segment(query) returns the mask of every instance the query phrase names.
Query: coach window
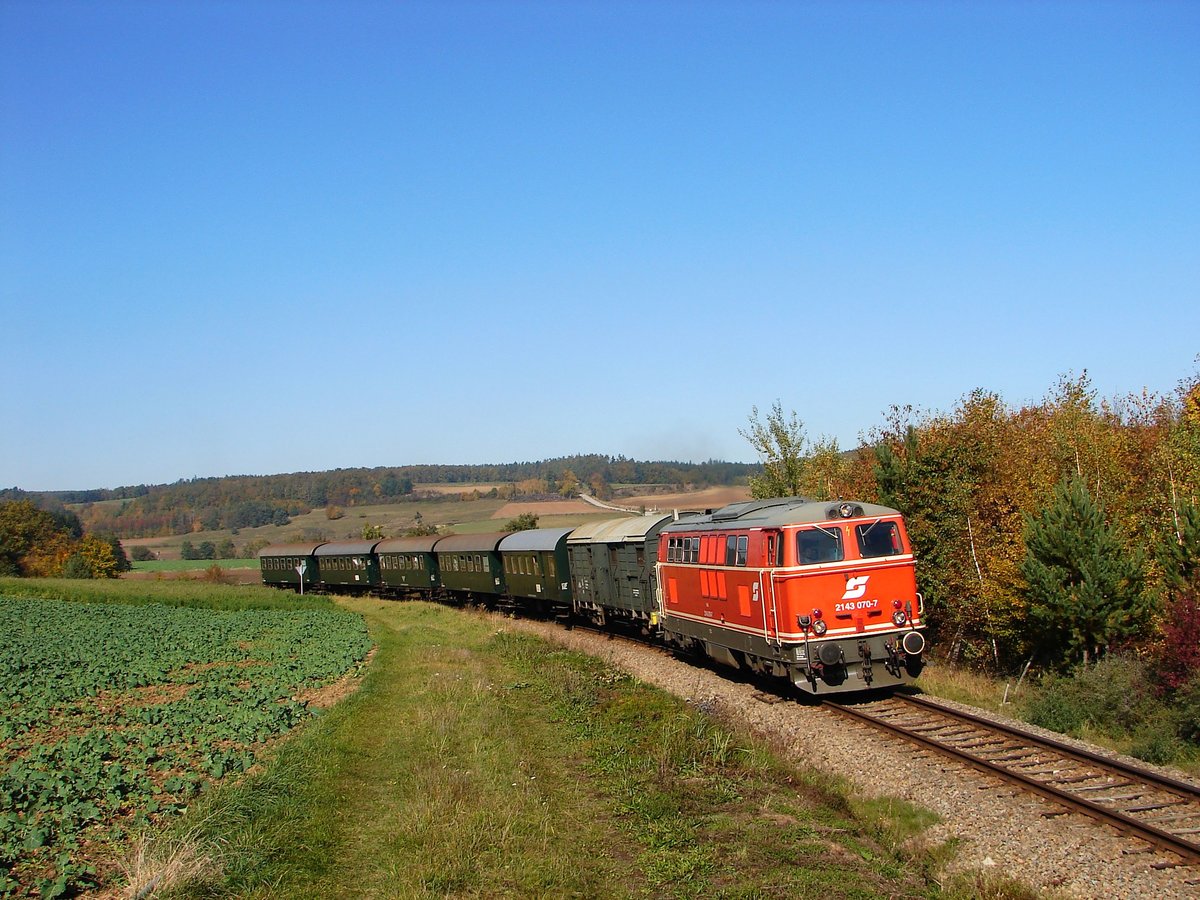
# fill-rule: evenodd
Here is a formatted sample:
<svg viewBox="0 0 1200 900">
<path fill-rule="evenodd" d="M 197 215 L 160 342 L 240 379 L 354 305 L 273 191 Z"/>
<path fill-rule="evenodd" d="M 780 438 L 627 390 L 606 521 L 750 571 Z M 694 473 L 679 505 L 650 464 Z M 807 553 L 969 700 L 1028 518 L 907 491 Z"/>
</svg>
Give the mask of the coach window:
<svg viewBox="0 0 1200 900">
<path fill-rule="evenodd" d="M 857 525 L 855 530 L 861 557 L 865 558 L 897 555 L 903 552 L 898 529 L 895 522 L 887 522 L 877 521 L 868 525 Z"/>
<path fill-rule="evenodd" d="M 839 561 L 844 558 L 841 530 L 837 528 L 824 528 L 819 527 L 803 530 L 798 533 L 797 544 L 798 560 L 801 565 L 809 565 Z"/>
<path fill-rule="evenodd" d="M 737 552 L 737 537 L 734 535 L 728 535 L 726 541 L 725 566 L 733 566 L 736 564 Z"/>
<path fill-rule="evenodd" d="M 737 538 L 737 551 L 736 566 L 746 566 L 747 562 L 748 540 L 748 536 L 742 535 Z"/>
</svg>

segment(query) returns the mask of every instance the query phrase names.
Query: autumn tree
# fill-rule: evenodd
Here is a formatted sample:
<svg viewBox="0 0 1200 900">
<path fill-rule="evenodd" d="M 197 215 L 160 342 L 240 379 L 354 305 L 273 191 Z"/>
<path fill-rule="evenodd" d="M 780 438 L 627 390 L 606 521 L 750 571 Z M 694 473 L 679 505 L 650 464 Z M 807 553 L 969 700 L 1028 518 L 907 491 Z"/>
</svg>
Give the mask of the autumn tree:
<svg viewBox="0 0 1200 900">
<path fill-rule="evenodd" d="M 1152 612 L 1152 603 L 1143 589 L 1143 575 L 1139 557 L 1132 555 L 1116 530 L 1107 523 L 1103 505 L 1095 502 L 1081 477 L 1061 481 L 1050 504 L 1038 515 L 1028 519 L 1025 534 L 1027 556 L 1020 570 L 1028 586 L 1030 615 L 1052 663 L 1063 666 L 1081 658 L 1085 663 L 1101 658 L 1115 641 L 1142 635 Z"/>
<path fill-rule="evenodd" d="M 110 541 L 100 537 L 86 534 L 79 543 L 75 555 L 83 561 L 92 578 L 117 578 L 121 570 L 120 563 Z"/>
<path fill-rule="evenodd" d="M 78 519 L 70 520 L 39 508 L 30 499 L 0 503 L 0 575 L 51 576 L 58 575 L 71 552 Z"/>
<path fill-rule="evenodd" d="M 578 494 L 581 484 L 578 478 L 569 467 L 563 473 L 559 482 L 558 489 L 558 493 L 564 497 L 572 497 Z"/>
<path fill-rule="evenodd" d="M 538 525 L 539 517 L 535 514 L 531 512 L 526 512 L 520 514 L 512 519 L 507 521 L 502 527 L 502 531 L 520 531 L 536 529 Z"/>
<path fill-rule="evenodd" d="M 761 421 L 758 406 L 752 406 L 748 429 L 739 429 L 739 434 L 748 441 L 758 454 L 763 467 L 762 473 L 750 476 L 749 481 L 752 497 L 759 498 L 802 496 L 806 439 L 804 433 L 803 425 L 794 411 L 784 415 L 780 401 L 776 400 L 766 421 Z"/>
</svg>

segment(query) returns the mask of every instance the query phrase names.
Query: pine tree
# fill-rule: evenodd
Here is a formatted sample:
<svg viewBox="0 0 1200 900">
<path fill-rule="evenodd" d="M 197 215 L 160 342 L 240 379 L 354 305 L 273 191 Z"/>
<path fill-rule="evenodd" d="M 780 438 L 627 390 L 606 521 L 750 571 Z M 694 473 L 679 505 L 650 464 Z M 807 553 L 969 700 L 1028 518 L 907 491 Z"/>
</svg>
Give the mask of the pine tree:
<svg viewBox="0 0 1200 900">
<path fill-rule="evenodd" d="M 1085 485 L 1077 478 L 1059 483 L 1051 503 L 1040 515 L 1027 519 L 1025 533 L 1027 552 L 1021 571 L 1028 586 L 1029 610 L 1033 623 L 1040 628 L 1039 641 L 1055 663 L 1066 664 L 1082 656 L 1084 663 L 1100 658 L 1116 640 L 1141 634 L 1152 613 L 1152 597 L 1144 591 L 1141 559 L 1131 556 L 1119 535 L 1106 521 L 1103 507 L 1094 501 Z"/>
<path fill-rule="evenodd" d="M 1179 590 L 1189 585 L 1200 572 L 1200 506 L 1188 503 L 1178 508 L 1175 515 L 1176 529 L 1169 538 L 1159 549 L 1159 561 L 1163 571 L 1165 585 L 1170 590 Z"/>
</svg>

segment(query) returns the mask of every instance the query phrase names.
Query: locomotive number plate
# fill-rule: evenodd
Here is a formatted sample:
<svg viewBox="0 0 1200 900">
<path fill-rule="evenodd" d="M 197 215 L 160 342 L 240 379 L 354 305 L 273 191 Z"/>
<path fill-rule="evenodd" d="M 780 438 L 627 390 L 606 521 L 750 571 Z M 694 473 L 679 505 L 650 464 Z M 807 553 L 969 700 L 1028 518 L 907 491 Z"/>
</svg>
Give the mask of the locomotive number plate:
<svg viewBox="0 0 1200 900">
<path fill-rule="evenodd" d="M 875 609 L 879 607 L 879 599 L 873 599 L 871 600 L 866 600 L 839 602 L 835 603 L 835 612 L 848 612 Z"/>
</svg>

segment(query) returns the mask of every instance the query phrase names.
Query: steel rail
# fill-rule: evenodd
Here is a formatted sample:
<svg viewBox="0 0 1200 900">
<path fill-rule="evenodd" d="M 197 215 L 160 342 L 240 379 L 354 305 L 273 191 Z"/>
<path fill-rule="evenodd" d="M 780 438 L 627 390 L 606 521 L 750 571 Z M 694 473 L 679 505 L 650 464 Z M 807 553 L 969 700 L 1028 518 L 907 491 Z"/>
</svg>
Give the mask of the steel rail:
<svg viewBox="0 0 1200 900">
<path fill-rule="evenodd" d="M 919 745 L 951 757 L 975 768 L 1045 797 L 1069 809 L 1073 809 L 1178 856 L 1189 865 L 1200 864 L 1200 845 L 1109 808 L 938 741 L 839 702 L 826 700 L 823 705 L 836 713 L 893 733 Z M 929 703 L 939 713 L 955 718 L 959 713 Z M 990 728 L 996 724 L 981 718 L 980 725 Z M 1018 731 L 1018 735 L 1023 739 L 1041 740 Z M 1065 746 L 1060 752 L 1074 753 L 1074 749 Z"/>
<path fill-rule="evenodd" d="M 1020 728 L 960 710 L 945 706 L 922 696 L 895 694 L 891 699 L 933 710 L 939 713 L 1009 735 L 1024 741 L 1106 768 L 1112 773 L 1133 778 L 1139 781 L 1147 782 L 1192 801 L 1200 801 L 1200 787 L 1190 783 L 1140 767 L 1051 738 L 1031 733 Z"/>
</svg>

